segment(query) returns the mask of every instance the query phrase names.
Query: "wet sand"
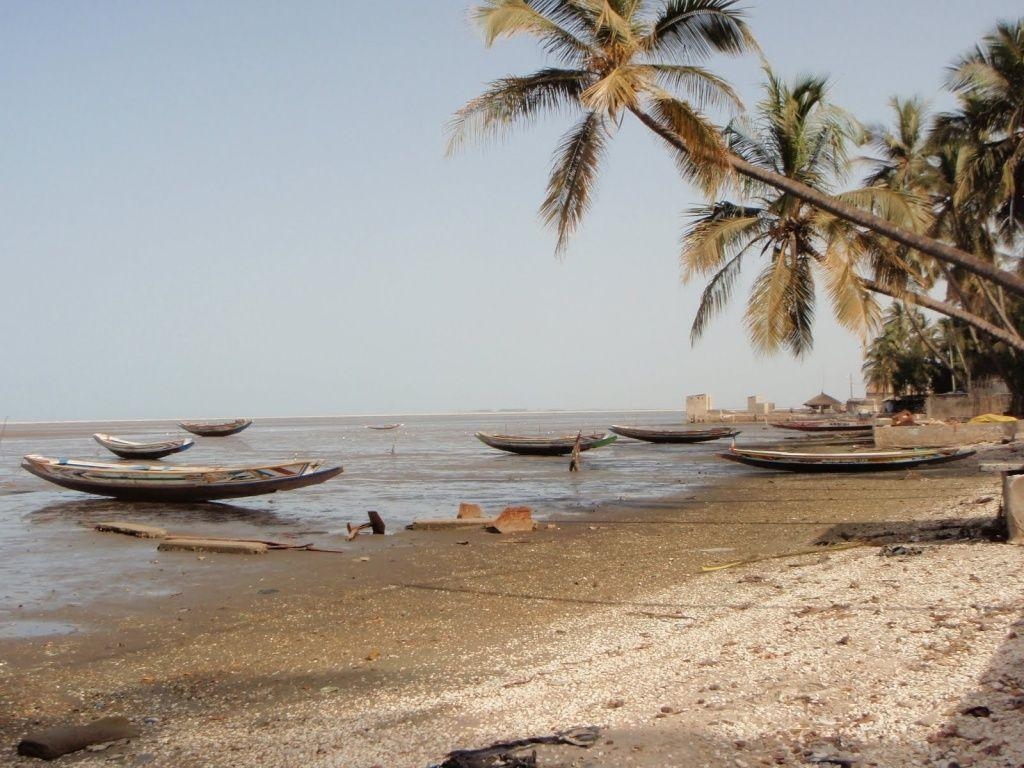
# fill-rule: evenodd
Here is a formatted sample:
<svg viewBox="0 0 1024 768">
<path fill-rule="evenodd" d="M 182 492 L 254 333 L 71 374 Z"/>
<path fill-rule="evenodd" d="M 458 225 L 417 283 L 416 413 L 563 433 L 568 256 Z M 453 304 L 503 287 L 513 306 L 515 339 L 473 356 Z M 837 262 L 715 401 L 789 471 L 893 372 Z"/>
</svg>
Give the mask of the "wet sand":
<svg viewBox="0 0 1024 768">
<path fill-rule="evenodd" d="M 14 755 L 13 746 L 29 730 L 121 713 L 140 724 L 143 734 L 131 742 L 62 759 L 80 765 L 232 766 L 236 765 L 423 766 L 442 761 L 445 751 L 593 723 L 607 729 L 597 748 L 541 748 L 542 765 L 800 765 L 806 750 L 838 748 L 836 733 L 859 720 L 870 738 L 862 753 L 884 766 L 925 759 L 954 736 L 938 734 L 950 724 L 936 707 L 977 695 L 978 680 L 999 653 L 1019 662 L 1009 636 L 1023 609 L 1024 550 L 978 538 L 997 510 L 999 475 L 981 474 L 973 459 L 933 470 L 850 476 L 804 476 L 755 472 L 644 508 L 605 506 L 527 534 L 505 537 L 480 531 L 408 532 L 386 537 L 362 536 L 349 554 L 277 552 L 255 557 L 156 552 L 156 543 L 81 530 L 74 547 L 145 547 L 153 552 L 145 585 L 95 584 L 95 599 L 23 615 L 19 622 L 82 626 L 73 634 L 0 641 L 0 743 L 14 765 L 34 762 Z M 891 667 L 892 654 L 868 643 L 849 642 L 829 626 L 826 652 L 820 635 L 822 616 L 845 623 L 848 636 L 880 622 L 895 621 L 886 642 L 951 647 L 946 625 L 905 626 L 908 606 L 916 616 L 944 615 L 946 623 L 980 615 L 985 626 L 956 646 L 955 670 Z M 846 701 L 868 700 L 883 683 L 864 670 L 874 667 L 917 690 L 908 712 L 859 711 L 819 703 L 833 679 L 847 682 Z M 919 541 L 923 555 L 889 560 L 868 547 L 765 561 L 741 568 L 701 573 L 701 566 L 825 547 L 866 536 L 875 543 Z M 910 728 L 918 711 L 936 716 L 916 742 L 873 735 L 883 722 L 897 735 Z M 748 697 L 765 694 L 767 673 L 756 662 L 776 670 L 772 707 Z M 817 629 L 793 635 L 791 623 L 803 608 Z M 1002 765 L 1008 750 L 986 756 L 980 743 L 974 765 Z M 984 456 L 1024 460 L 1018 446 Z M 230 535 L 238 523 L 217 526 L 219 535 Z M 949 610 L 937 606 L 946 585 Z M 967 580 L 964 562 L 979 581 Z"/>
</svg>

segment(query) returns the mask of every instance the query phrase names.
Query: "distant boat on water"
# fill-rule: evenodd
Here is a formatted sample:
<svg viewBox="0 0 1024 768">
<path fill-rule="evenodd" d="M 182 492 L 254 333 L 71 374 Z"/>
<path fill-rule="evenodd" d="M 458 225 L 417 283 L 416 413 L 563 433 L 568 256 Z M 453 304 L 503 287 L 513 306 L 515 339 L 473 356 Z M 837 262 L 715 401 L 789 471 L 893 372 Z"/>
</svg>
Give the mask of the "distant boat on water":
<svg viewBox="0 0 1024 768">
<path fill-rule="evenodd" d="M 737 448 L 734 444 L 728 452 L 717 454 L 722 458 L 755 467 L 809 473 L 835 472 L 840 473 L 886 471 L 904 469 L 927 464 L 935 464 L 959 460 L 974 454 L 974 450 L 954 449 L 916 449 L 892 451 L 824 453 L 779 451 Z"/>
<path fill-rule="evenodd" d="M 579 438 L 581 452 L 610 444 L 616 440 L 618 436 L 605 433 L 596 433 L 584 435 L 568 435 L 548 437 L 518 436 L 477 432 L 475 436 L 487 445 L 500 450 L 523 455 L 553 456 L 571 454 Z"/>
<path fill-rule="evenodd" d="M 837 420 L 817 420 L 815 421 L 790 421 L 776 422 L 770 425 L 780 428 L 808 432 L 867 432 L 873 429 L 873 423 L 856 422 Z"/>
<path fill-rule="evenodd" d="M 130 441 L 103 433 L 96 433 L 92 436 L 97 442 L 118 456 L 128 459 L 157 459 L 192 448 L 195 441 L 190 438 L 178 438 L 155 442 L 143 443 Z"/>
<path fill-rule="evenodd" d="M 22 468 L 40 478 L 69 489 L 124 500 L 174 502 L 197 502 L 260 495 L 318 484 L 343 472 L 341 465 L 324 467 L 320 461 L 304 460 L 273 465 L 239 466 L 194 466 L 153 463 L 142 464 L 99 462 L 28 455 L 23 458 Z"/>
<path fill-rule="evenodd" d="M 180 427 L 196 435 L 209 437 L 233 435 L 247 428 L 252 423 L 252 419 L 235 419 L 235 420 L 224 422 L 207 422 L 185 421 L 177 423 Z"/>
<path fill-rule="evenodd" d="M 728 427 L 721 427 L 705 429 L 697 429 L 662 427 L 629 427 L 617 425 L 610 425 L 609 430 L 617 435 L 643 441 L 654 443 L 695 443 L 737 436 L 741 431 Z"/>
<path fill-rule="evenodd" d="M 390 430 L 398 428 L 404 426 L 404 423 L 391 423 L 393 424 L 369 425 L 364 425 L 366 429 L 377 430 Z"/>
</svg>

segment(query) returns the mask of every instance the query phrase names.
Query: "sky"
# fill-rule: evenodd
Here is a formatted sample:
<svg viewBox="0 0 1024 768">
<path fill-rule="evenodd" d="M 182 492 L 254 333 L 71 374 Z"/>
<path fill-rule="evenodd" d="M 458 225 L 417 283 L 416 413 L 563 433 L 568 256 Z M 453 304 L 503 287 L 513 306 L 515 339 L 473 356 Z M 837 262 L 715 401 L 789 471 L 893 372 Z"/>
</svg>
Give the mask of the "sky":
<svg viewBox="0 0 1024 768">
<path fill-rule="evenodd" d="M 677 174 L 666 150 L 641 126 L 626 119 L 612 143 L 591 210 L 563 258 L 554 257 L 554 236 L 536 217 L 563 120 L 549 119 L 500 143 L 445 157 L 445 123 L 491 79 L 537 69 L 548 62 L 532 43 L 514 39 L 486 50 L 462 0 L 395 0 L 386 4 L 324 1 L 0 2 L 0 345 L 0 419 L 35 420 L 281 416 L 469 411 L 504 409 L 682 409 L 686 394 L 709 393 L 718 407 L 741 407 L 752 393 L 788 408 L 824 390 L 839 398 L 862 394 L 859 341 L 832 323 L 824 299 L 818 305 L 814 352 L 802 360 L 754 355 L 741 324 L 745 284 L 695 347 L 688 334 L 702 285 L 681 285 L 677 250 L 687 210 L 702 200 Z M 836 102 L 867 123 L 885 122 L 890 96 L 919 94 L 948 107 L 941 86 L 947 64 L 970 49 L 999 19 L 1019 17 L 1019 2 L 747 0 L 750 25 L 779 75 L 828 74 Z M 710 62 L 752 104 L 758 100 L 759 61 L 751 58 Z"/>
</svg>

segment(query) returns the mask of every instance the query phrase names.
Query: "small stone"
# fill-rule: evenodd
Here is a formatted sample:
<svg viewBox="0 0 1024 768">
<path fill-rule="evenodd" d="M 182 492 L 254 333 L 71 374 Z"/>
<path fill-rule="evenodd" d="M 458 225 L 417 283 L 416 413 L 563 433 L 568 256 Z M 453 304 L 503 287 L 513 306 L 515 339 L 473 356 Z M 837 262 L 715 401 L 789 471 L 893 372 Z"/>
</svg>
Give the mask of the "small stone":
<svg viewBox="0 0 1024 768">
<path fill-rule="evenodd" d="M 623 699 L 619 698 L 615 698 L 607 701 L 604 706 L 609 709 L 614 709 L 621 708 L 625 703 Z"/>
</svg>

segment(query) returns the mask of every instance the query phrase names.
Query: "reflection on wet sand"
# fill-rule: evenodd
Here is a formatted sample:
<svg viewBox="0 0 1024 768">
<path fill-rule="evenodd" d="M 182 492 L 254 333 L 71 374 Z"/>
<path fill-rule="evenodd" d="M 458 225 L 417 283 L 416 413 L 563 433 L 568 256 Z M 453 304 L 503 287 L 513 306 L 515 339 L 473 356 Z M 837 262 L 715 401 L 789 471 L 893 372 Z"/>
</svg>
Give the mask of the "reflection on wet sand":
<svg viewBox="0 0 1024 768">
<path fill-rule="evenodd" d="M 178 523 L 242 523 L 261 526 L 284 526 L 293 524 L 294 520 L 283 518 L 271 510 L 217 502 L 170 504 L 154 502 L 127 502 L 110 499 L 75 499 L 46 505 L 25 515 L 25 519 L 32 524 L 66 523 L 72 522 L 84 525 L 92 525 L 103 520 L 150 519 Z"/>
</svg>

